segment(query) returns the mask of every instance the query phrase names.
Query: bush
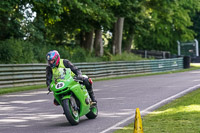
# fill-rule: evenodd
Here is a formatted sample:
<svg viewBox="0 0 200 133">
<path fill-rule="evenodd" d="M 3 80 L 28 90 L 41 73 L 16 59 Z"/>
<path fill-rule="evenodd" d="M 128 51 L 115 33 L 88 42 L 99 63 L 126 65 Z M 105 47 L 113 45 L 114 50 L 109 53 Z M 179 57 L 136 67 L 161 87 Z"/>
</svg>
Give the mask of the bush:
<svg viewBox="0 0 200 133">
<path fill-rule="evenodd" d="M 59 52 L 62 59 L 67 59 L 71 61 L 72 62 L 92 62 L 113 61 L 122 61 L 139 60 L 144 59 L 139 56 L 135 55 L 131 53 L 127 53 L 125 52 L 120 55 L 116 55 L 114 56 L 108 52 L 110 51 L 105 49 L 103 57 L 97 57 L 96 58 L 95 53 L 91 53 L 88 51 L 80 47 L 76 47 L 72 49 L 71 47 L 63 46 L 59 46 L 48 44 L 41 42 L 40 43 L 34 42 L 29 42 L 24 40 L 16 39 L 8 39 L 8 40 L 0 42 L 0 63 L 3 64 L 13 64 L 34 63 L 46 63 L 46 54 L 51 50 L 56 50 Z"/>
<path fill-rule="evenodd" d="M 29 42 L 23 40 L 17 39 L 19 40 L 13 39 L 12 38 L 5 41 L 1 41 L 0 44 L 0 55 L 1 59 L 0 60 L 1 63 L 7 63 L 5 64 L 11 63 L 9 64 L 14 63 L 16 64 L 21 63 L 31 63 L 35 62 L 34 58 L 34 54 L 32 49 L 33 47 L 33 45 Z"/>
<path fill-rule="evenodd" d="M 66 59 L 70 59 L 71 57 L 69 50 L 67 47 L 53 45 L 47 44 L 38 44 L 38 43 L 34 45 L 34 49 L 35 57 L 38 63 L 45 63 L 46 61 L 46 55 L 49 51 L 53 50 L 57 50 L 59 53 L 61 57 L 61 58 Z"/>
<path fill-rule="evenodd" d="M 38 44 L 34 44 L 34 48 L 33 49 L 34 53 L 34 57 L 36 61 L 36 63 L 45 63 L 46 61 L 46 55 L 48 51 L 47 49 L 49 49 L 46 47 L 49 47 L 45 44 L 40 44 L 36 43 Z"/>
<path fill-rule="evenodd" d="M 88 53 L 90 52 L 88 52 L 82 48 L 78 47 L 75 47 L 73 51 L 71 61 L 74 62 L 86 62 L 87 55 L 88 56 L 90 55 Z"/>
<path fill-rule="evenodd" d="M 61 58 L 63 59 L 67 59 L 71 60 L 71 55 L 72 57 L 71 53 L 72 55 L 71 49 L 66 46 L 60 46 L 58 47 L 56 48 L 58 49 L 54 48 L 59 52 Z"/>
<path fill-rule="evenodd" d="M 136 55 L 132 53 L 123 52 L 121 55 L 116 55 L 111 57 L 111 61 L 128 61 L 139 60 L 143 60 L 145 59 L 140 56 Z"/>
</svg>

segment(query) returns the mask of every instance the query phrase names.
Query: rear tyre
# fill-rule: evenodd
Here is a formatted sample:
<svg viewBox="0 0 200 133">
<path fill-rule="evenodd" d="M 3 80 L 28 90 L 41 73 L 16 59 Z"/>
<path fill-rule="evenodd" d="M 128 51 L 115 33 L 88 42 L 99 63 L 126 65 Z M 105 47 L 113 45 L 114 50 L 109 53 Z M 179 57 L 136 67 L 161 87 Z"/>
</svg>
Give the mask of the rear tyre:
<svg viewBox="0 0 200 133">
<path fill-rule="evenodd" d="M 98 110 L 97 106 L 97 105 L 90 108 L 90 112 L 87 114 L 86 115 L 87 118 L 90 119 L 95 119 L 96 118 L 98 114 Z"/>
<path fill-rule="evenodd" d="M 76 107 L 77 107 L 75 100 L 72 96 L 70 99 L 65 99 L 61 102 L 63 102 L 63 107 L 64 113 L 67 119 L 71 125 L 75 125 L 79 124 L 80 119 L 79 114 L 79 113 Z"/>
</svg>

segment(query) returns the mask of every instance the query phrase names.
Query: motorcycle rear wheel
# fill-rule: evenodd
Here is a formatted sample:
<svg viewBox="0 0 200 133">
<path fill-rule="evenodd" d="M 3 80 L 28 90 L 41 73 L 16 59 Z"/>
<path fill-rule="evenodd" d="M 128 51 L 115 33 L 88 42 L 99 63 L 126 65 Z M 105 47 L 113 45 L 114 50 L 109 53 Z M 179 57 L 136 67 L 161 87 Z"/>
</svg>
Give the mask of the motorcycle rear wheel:
<svg viewBox="0 0 200 133">
<path fill-rule="evenodd" d="M 78 110 L 77 110 L 71 105 L 75 105 L 76 103 L 74 98 L 72 97 L 69 99 L 64 99 L 63 102 L 63 107 L 64 113 L 67 119 L 71 125 L 75 125 L 79 124 L 80 119 Z"/>
</svg>

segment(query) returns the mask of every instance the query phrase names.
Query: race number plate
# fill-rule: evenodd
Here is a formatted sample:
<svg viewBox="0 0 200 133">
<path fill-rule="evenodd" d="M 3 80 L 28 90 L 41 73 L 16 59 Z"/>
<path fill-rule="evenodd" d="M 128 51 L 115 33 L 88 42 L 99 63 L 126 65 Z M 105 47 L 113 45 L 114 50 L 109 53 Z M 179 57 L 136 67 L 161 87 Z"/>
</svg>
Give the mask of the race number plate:
<svg viewBox="0 0 200 133">
<path fill-rule="evenodd" d="M 57 89 L 61 89 L 60 88 L 64 87 L 64 83 L 62 82 L 58 82 L 60 83 L 57 83 L 55 88 Z"/>
</svg>

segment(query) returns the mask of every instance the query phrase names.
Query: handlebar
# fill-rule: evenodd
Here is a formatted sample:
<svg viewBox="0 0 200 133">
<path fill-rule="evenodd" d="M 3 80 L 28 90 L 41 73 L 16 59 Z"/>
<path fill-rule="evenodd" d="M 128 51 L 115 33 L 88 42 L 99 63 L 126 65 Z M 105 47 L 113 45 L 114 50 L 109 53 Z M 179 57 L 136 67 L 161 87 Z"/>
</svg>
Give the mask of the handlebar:
<svg viewBox="0 0 200 133">
<path fill-rule="evenodd" d="M 83 82 L 83 81 L 82 77 L 74 76 L 73 80 L 74 78 L 74 81 L 81 83 Z"/>
</svg>

